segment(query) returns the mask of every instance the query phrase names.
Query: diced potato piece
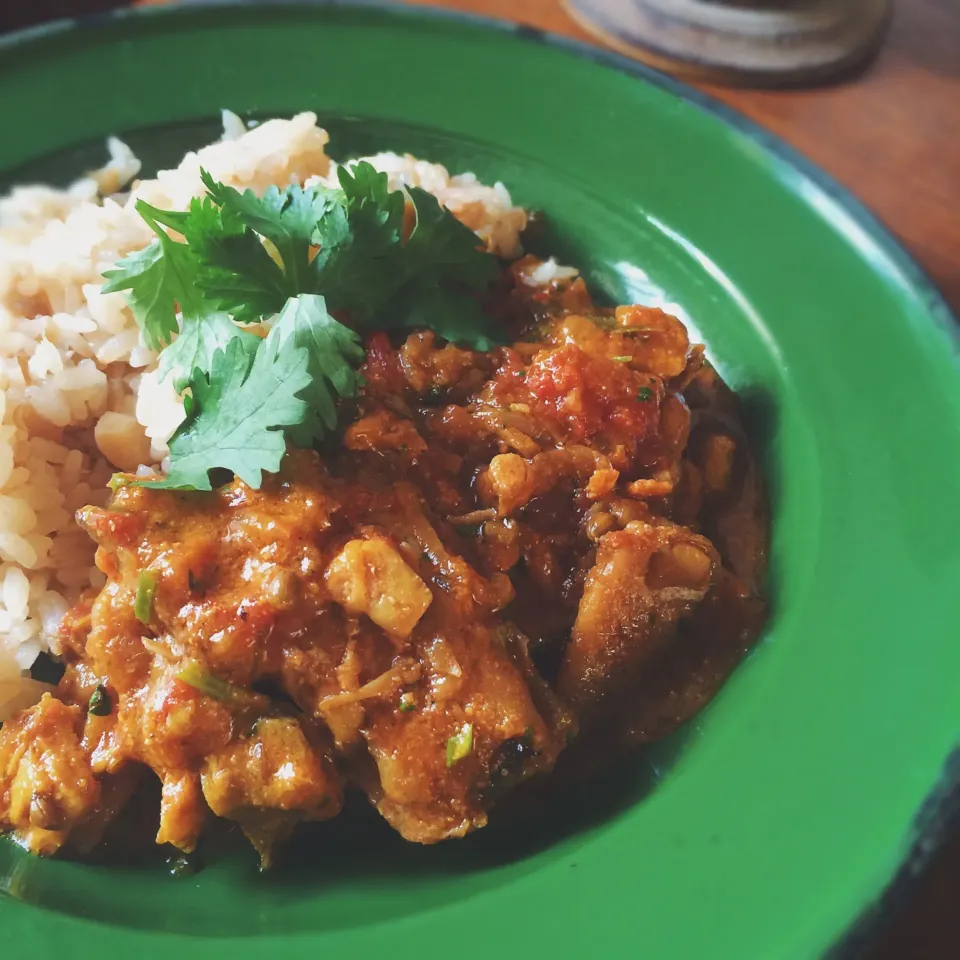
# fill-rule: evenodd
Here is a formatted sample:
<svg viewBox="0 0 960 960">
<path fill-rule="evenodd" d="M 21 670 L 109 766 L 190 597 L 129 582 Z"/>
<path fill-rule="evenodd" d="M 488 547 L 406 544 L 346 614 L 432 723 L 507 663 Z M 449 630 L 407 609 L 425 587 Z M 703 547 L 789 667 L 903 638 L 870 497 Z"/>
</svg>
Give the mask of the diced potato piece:
<svg viewBox="0 0 960 960">
<path fill-rule="evenodd" d="M 375 623 L 393 636 L 404 638 L 408 637 L 431 603 L 433 594 L 390 543 L 381 539 L 357 540 L 348 542 L 330 564 L 325 576 L 327 586 L 333 598 L 352 613 L 365 614 Z"/>
</svg>

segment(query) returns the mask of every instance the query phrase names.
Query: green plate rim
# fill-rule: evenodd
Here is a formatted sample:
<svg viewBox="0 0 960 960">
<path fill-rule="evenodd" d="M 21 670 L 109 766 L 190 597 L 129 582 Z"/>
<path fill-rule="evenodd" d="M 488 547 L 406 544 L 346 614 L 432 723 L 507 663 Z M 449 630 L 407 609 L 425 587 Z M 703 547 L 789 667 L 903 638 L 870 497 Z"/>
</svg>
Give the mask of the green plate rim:
<svg viewBox="0 0 960 960">
<path fill-rule="evenodd" d="M 960 319 L 929 275 L 891 231 L 855 194 L 798 150 L 750 118 L 712 96 L 669 75 L 613 51 L 529 25 L 432 5 L 411 5 L 393 0 L 248 0 L 186 0 L 153 6 L 115 9 L 74 18 L 63 18 L 0 36 L 0 55 L 77 30 L 94 29 L 118 21 L 185 15 L 193 8 L 216 7 L 227 9 L 254 6 L 282 8 L 360 8 L 411 20 L 444 20 L 462 23 L 477 29 L 508 34 L 529 43 L 549 46 L 652 85 L 720 120 L 821 189 L 833 204 L 882 251 L 922 300 L 931 323 L 946 335 L 955 367 L 960 376 Z M 940 778 L 922 802 L 909 825 L 914 840 L 894 874 L 872 902 L 867 904 L 824 954 L 826 960 L 847 960 L 859 955 L 902 908 L 939 848 L 953 835 L 960 832 L 960 738 L 943 761 Z"/>
</svg>

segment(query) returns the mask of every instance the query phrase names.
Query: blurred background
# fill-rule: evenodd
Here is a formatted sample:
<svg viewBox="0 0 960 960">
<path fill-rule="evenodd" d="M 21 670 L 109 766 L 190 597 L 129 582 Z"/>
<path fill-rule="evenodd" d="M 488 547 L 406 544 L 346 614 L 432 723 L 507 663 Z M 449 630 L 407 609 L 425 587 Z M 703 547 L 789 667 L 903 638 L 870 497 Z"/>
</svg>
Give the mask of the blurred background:
<svg viewBox="0 0 960 960">
<path fill-rule="evenodd" d="M 0 12 L 0 29 L 7 31 L 35 25 L 49 20 L 95 13 L 115 7 L 128 5 L 122 0 L 27 0 L 27 2 L 7 4 Z"/>
<path fill-rule="evenodd" d="M 558 0 L 554 5 L 562 8 L 583 29 L 600 42 L 660 68 L 684 76 L 724 83 L 763 85 L 820 81 L 851 72 L 868 63 L 880 46 L 888 23 L 891 0 Z M 36 0 L 5 12 L 9 28 L 28 25 L 60 17 L 88 14 L 124 4 L 125 0 Z M 525 6 L 543 6 L 520 1 L 509 12 L 515 17 L 523 17 Z"/>
<path fill-rule="evenodd" d="M 686 78 L 782 137 L 825 169 L 862 199 L 904 243 L 960 315 L 960 0 L 433 0 L 435 5 L 512 20 L 609 47 Z M 960 960 L 960 838 L 948 842 L 901 903 L 890 905 L 888 923 L 854 950 L 868 960 Z M 0 33 L 56 19 L 92 15 L 129 4 L 123 0 L 25 0 L 4 4 L 0 10 Z"/>
</svg>

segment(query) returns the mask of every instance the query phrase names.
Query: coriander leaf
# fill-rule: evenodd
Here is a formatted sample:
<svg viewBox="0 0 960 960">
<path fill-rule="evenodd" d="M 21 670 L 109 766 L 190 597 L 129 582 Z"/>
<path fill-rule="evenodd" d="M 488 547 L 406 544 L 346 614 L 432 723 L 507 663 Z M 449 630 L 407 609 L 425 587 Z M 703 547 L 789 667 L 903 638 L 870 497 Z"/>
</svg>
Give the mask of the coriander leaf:
<svg viewBox="0 0 960 960">
<path fill-rule="evenodd" d="M 176 304 L 178 276 L 169 270 L 170 266 L 159 241 L 155 240 L 142 250 L 133 253 L 119 261 L 114 269 L 105 272 L 103 276 L 108 281 L 102 288 L 104 293 L 129 290 L 127 298 L 147 346 L 154 350 L 160 350 L 177 331 Z"/>
<path fill-rule="evenodd" d="M 174 389 L 180 394 L 186 387 L 196 369 L 208 374 L 211 369 L 214 355 L 218 350 L 225 350 L 227 343 L 235 337 L 245 338 L 252 353 L 260 344 L 261 338 L 238 328 L 225 313 L 212 313 L 202 317 L 183 320 L 181 333 L 159 356 L 158 373 L 160 381 L 172 374 Z"/>
<path fill-rule="evenodd" d="M 157 210 L 142 200 L 137 202 L 136 207 L 141 216 L 158 236 L 169 281 L 169 287 L 181 312 L 186 316 L 200 316 L 207 310 L 201 294 L 196 286 L 197 264 L 195 253 L 187 244 L 175 241 L 162 228 L 152 214 Z"/>
<path fill-rule="evenodd" d="M 343 208 L 331 208 L 318 225 L 313 239 L 321 248 L 312 266 L 317 275 L 317 288 L 332 309 L 349 313 L 351 320 L 362 328 L 401 329 L 425 327 L 452 341 L 487 350 L 504 338 L 482 311 L 473 293 L 486 289 L 499 272 L 498 259 L 483 251 L 476 235 L 422 188 L 409 188 L 414 225 L 404 243 L 405 194 L 389 190 L 387 174 L 377 172 L 368 162 L 338 169 L 344 200 Z"/>
<path fill-rule="evenodd" d="M 391 206 L 397 203 L 399 198 L 400 205 L 399 214 L 403 213 L 403 194 L 399 191 L 390 192 L 388 175 L 384 172 L 378 171 L 367 161 L 359 161 L 351 164 L 338 166 L 337 176 L 348 205 L 354 207 L 369 203 L 380 209 L 385 220 L 398 212 Z"/>
<path fill-rule="evenodd" d="M 143 334 L 144 340 L 151 349 L 159 350 L 177 330 L 174 293 L 166 289 L 169 282 L 159 240 L 154 240 L 144 248 L 128 255 L 119 261 L 113 269 L 105 271 L 103 275 L 107 282 L 102 289 L 104 293 L 127 290 L 129 303 Z"/>
<path fill-rule="evenodd" d="M 210 195 L 200 198 L 192 198 L 186 211 L 166 211 L 151 206 L 142 201 L 138 208 L 142 216 L 146 210 L 152 219 L 170 228 L 183 236 L 188 245 L 193 246 L 212 236 L 237 235 L 244 233 L 247 229 L 242 220 L 229 210 L 221 209 Z"/>
<path fill-rule="evenodd" d="M 203 181 L 213 199 L 248 227 L 274 244 L 283 263 L 283 271 L 290 285 L 290 296 L 307 290 L 311 240 L 318 222 L 336 202 L 331 192 L 323 188 L 305 190 L 297 185 L 292 185 L 281 192 L 276 186 L 270 186 L 261 197 L 248 189 L 242 193 L 231 187 L 218 183 L 205 171 L 200 171 Z"/>
<path fill-rule="evenodd" d="M 103 288 L 104 292 L 129 290 L 128 299 L 146 343 L 151 349 L 160 350 L 177 331 L 176 310 L 178 304 L 183 314 L 203 312 L 202 300 L 194 282 L 197 274 L 197 263 L 195 255 L 186 244 L 176 243 L 162 228 L 154 217 L 155 209 L 143 201 L 137 201 L 137 210 L 159 238 L 142 250 L 132 254 L 120 261 L 115 269 L 103 273 L 107 283 Z"/>
<path fill-rule="evenodd" d="M 198 287 L 214 308 L 230 313 L 237 322 L 254 322 L 278 312 L 289 297 L 297 293 L 255 234 L 248 231 L 239 235 L 213 236 L 197 242 L 197 253 L 200 264 Z"/>
<path fill-rule="evenodd" d="M 392 326 L 406 329 L 428 328 L 448 340 L 486 351 L 503 342 L 503 334 L 484 313 L 473 292 L 487 288 L 499 271 L 496 258 L 482 251 L 476 235 L 440 205 L 436 198 L 420 188 L 412 187 L 409 191 L 416 217 L 415 225 L 403 249 L 406 272 L 409 278 L 401 296 L 391 305 Z"/>
<path fill-rule="evenodd" d="M 185 234 L 185 229 L 190 220 L 191 215 L 190 211 L 165 211 L 142 200 L 137 202 L 137 211 L 147 220 L 147 213 L 154 223 L 158 223 L 168 227 L 181 234 Z M 151 223 L 152 229 L 156 228 Z"/>
<path fill-rule="evenodd" d="M 211 197 L 193 199 L 186 213 L 151 210 L 155 218 L 183 234 L 198 263 L 196 285 L 210 313 L 217 310 L 228 312 L 239 322 L 252 322 L 280 311 L 288 296 L 294 293 L 281 268 L 272 258 L 254 232 L 247 228 L 240 217 L 232 210 L 218 208 Z"/>
<path fill-rule="evenodd" d="M 391 327 L 398 329 L 429 329 L 450 342 L 464 344 L 475 350 L 488 351 L 504 341 L 503 334 L 483 311 L 475 298 L 457 291 L 437 286 L 432 288 L 415 286 L 407 290 L 394 306 Z"/>
<path fill-rule="evenodd" d="M 396 269 L 395 264 L 389 258 L 389 243 L 384 236 L 377 237 L 375 226 L 368 232 L 354 231 L 345 208 L 327 216 L 318 228 L 315 238 L 321 248 L 312 264 L 315 275 L 314 291 L 323 296 L 331 309 L 348 313 L 352 321 L 368 329 L 383 325 L 379 320 L 386 304 L 395 297 L 405 279 Z"/>
<path fill-rule="evenodd" d="M 372 165 L 364 161 L 356 164 L 351 170 L 341 166 L 338 170 L 338 178 L 342 188 L 353 245 L 369 259 L 377 259 L 398 251 L 404 224 L 405 198 L 401 191 L 390 191 L 387 174 L 376 171 Z"/>
<path fill-rule="evenodd" d="M 308 351 L 288 344 L 280 351 L 280 338 L 272 332 L 253 354 L 249 351 L 246 338 L 231 337 L 224 349 L 214 354 L 209 375 L 196 371 L 190 381 L 192 402 L 188 418 L 170 439 L 170 470 L 163 480 L 142 482 L 147 487 L 168 489 L 211 490 L 209 471 L 219 468 L 231 471 L 251 487 L 260 489 L 263 471 L 276 472 L 287 448 L 283 428 L 302 423 L 308 412 L 307 404 L 298 395 L 311 384 Z"/>
<path fill-rule="evenodd" d="M 286 349 L 291 346 L 305 350 L 309 358 L 310 386 L 301 394 L 308 404 L 310 412 L 303 422 L 289 431 L 291 439 L 298 446 L 309 447 L 314 439 L 334 429 L 336 425 L 335 399 L 356 396 L 363 379 L 356 369 L 365 359 L 365 352 L 356 333 L 329 315 L 323 297 L 305 294 L 289 300 L 277 319 L 271 335 L 277 337 L 278 349 Z"/>
<path fill-rule="evenodd" d="M 279 246 L 290 241 L 309 242 L 318 221 L 334 202 L 332 192 L 323 187 L 306 189 L 294 184 L 281 191 L 275 186 L 269 186 L 261 197 L 249 189 L 241 193 L 232 187 L 216 182 L 207 171 L 201 170 L 201 178 L 213 200 L 226 211 L 232 212 L 243 224 Z"/>
<path fill-rule="evenodd" d="M 404 254 L 420 272 L 431 275 L 441 281 L 451 281 L 470 289 L 479 291 L 488 287 L 498 274 L 499 268 L 496 258 L 482 250 L 480 241 L 475 233 L 444 208 L 433 195 L 418 187 L 410 187 L 409 192 L 416 215 L 415 225 L 404 247 Z"/>
<path fill-rule="evenodd" d="M 378 171 L 365 161 L 351 168 L 340 167 L 337 174 L 342 188 L 338 202 L 331 205 L 316 227 L 312 241 L 321 248 L 311 265 L 316 278 L 315 290 L 324 296 L 332 309 L 347 311 L 354 320 L 368 327 L 377 325 L 378 317 L 407 279 L 398 258 L 402 233 L 405 201 L 402 192 L 389 192 L 387 175 Z"/>
</svg>

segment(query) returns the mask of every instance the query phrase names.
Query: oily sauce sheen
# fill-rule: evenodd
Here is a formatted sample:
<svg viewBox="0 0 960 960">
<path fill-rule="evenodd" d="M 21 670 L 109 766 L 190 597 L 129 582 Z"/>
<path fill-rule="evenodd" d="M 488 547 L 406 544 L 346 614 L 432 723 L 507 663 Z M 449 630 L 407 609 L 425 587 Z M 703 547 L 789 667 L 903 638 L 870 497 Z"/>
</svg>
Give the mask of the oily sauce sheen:
<svg viewBox="0 0 960 960">
<path fill-rule="evenodd" d="M 156 842 L 190 853 L 214 816 L 237 822 L 266 864 L 299 823 L 336 817 L 348 787 L 358 788 L 405 839 L 426 844 L 462 836 L 485 825 L 492 809 L 521 784 L 543 791 L 561 789 L 564 778 L 587 776 L 634 745 L 664 736 L 710 699 L 756 636 L 765 615 L 761 595 L 767 527 L 763 490 L 734 399 L 675 317 L 647 307 L 598 308 L 580 280 L 533 288 L 524 281 L 537 262 L 528 257 L 508 267 L 489 306 L 509 333 L 512 345 L 482 353 L 439 342 L 431 332 L 368 336 L 361 396 L 341 413 L 342 432 L 315 451 L 289 450 L 281 471 L 256 491 L 236 479 L 209 493 L 167 492 L 121 482 L 107 508 L 86 507 L 77 518 L 94 540 L 107 585 L 83 599 L 64 621 L 60 640 L 66 671 L 56 691 L 5 724 L 0 734 L 0 827 L 37 854 L 95 852 L 110 822 L 160 783 Z"/>
</svg>

